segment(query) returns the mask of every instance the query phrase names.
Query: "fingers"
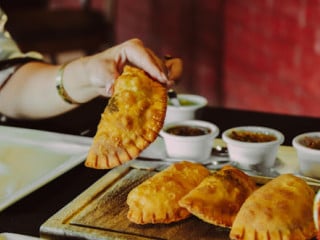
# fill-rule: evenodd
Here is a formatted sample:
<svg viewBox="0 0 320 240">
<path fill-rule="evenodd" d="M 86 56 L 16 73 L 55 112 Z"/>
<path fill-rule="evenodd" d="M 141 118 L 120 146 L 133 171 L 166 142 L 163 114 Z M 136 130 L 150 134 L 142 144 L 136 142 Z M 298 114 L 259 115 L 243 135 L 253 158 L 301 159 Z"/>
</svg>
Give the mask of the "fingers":
<svg viewBox="0 0 320 240">
<path fill-rule="evenodd" d="M 183 64 L 181 59 L 177 58 L 173 58 L 171 59 L 165 60 L 165 64 L 167 69 L 168 69 L 168 76 L 169 80 L 173 82 L 177 82 L 181 76 L 183 71 Z"/>
<path fill-rule="evenodd" d="M 149 54 L 151 58 L 152 58 L 154 62 L 160 70 L 162 72 L 167 76 L 165 77 L 168 77 L 167 73 L 168 71 L 166 66 L 164 62 L 164 61 L 157 56 L 151 49 L 147 48 L 145 49 Z"/>
<path fill-rule="evenodd" d="M 124 63 L 128 62 L 133 65 L 144 70 L 159 81 L 163 83 L 167 83 L 168 79 L 166 75 L 164 66 L 161 61 L 151 50 L 144 47 L 141 41 L 137 39 L 133 39 L 126 42 L 122 44 L 121 55 L 121 62 Z"/>
<path fill-rule="evenodd" d="M 108 62 L 113 62 L 112 70 L 113 76 L 121 74 L 125 65 L 129 64 L 144 70 L 151 76 L 156 79 L 160 82 L 170 86 L 181 76 L 182 70 L 182 62 L 180 59 L 176 58 L 164 61 L 163 61 L 151 50 L 145 47 L 142 42 L 138 39 L 132 39 L 120 44 L 115 46 L 99 54 L 101 60 Z M 111 71 L 110 66 L 108 71 Z"/>
<path fill-rule="evenodd" d="M 125 48 L 125 55 L 128 61 L 138 67 L 143 69 L 148 72 L 151 76 L 156 78 L 161 82 L 165 83 L 169 86 L 172 86 L 179 79 L 182 74 L 183 68 L 182 60 L 178 58 L 171 58 L 163 61 L 158 57 L 156 55 L 153 51 L 149 49 L 144 47 L 142 42 L 138 39 L 134 39 L 124 43 L 128 45 Z"/>
</svg>

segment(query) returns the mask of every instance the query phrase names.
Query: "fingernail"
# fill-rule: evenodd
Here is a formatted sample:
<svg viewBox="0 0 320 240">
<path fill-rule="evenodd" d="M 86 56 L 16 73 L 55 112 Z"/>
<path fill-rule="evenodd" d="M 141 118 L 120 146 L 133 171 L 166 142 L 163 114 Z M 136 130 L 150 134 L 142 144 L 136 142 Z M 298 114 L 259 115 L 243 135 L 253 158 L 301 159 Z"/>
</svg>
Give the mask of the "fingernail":
<svg viewBox="0 0 320 240">
<path fill-rule="evenodd" d="M 168 86 L 171 87 L 175 85 L 175 82 L 173 80 L 169 80 L 168 82 Z"/>
<path fill-rule="evenodd" d="M 159 80 L 164 81 L 162 82 L 167 82 L 168 81 L 168 77 L 166 75 L 166 73 L 165 75 L 162 71 L 160 74 L 160 76 Z"/>
<path fill-rule="evenodd" d="M 108 81 L 105 86 L 106 94 L 109 96 L 111 96 L 113 92 L 113 85 L 112 81 Z"/>
</svg>

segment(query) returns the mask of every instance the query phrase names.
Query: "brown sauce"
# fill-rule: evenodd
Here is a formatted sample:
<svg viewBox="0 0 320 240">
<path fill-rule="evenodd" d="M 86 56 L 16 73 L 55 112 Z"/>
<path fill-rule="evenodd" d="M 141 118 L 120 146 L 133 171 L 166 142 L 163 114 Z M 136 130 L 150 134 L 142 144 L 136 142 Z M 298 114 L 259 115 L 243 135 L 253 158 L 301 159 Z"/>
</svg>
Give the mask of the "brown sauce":
<svg viewBox="0 0 320 240">
<path fill-rule="evenodd" d="M 168 128 L 166 131 L 167 132 L 173 135 L 184 136 L 199 136 L 207 134 L 211 132 L 211 131 L 209 128 L 196 126 L 189 126 L 179 125 L 181 126 L 176 126 Z"/>
<path fill-rule="evenodd" d="M 229 135 L 229 137 L 235 140 L 241 141 L 244 142 L 268 142 L 276 140 L 276 138 L 274 135 L 260 132 L 256 132 L 250 131 L 241 130 L 239 131 L 232 131 Z"/>
<path fill-rule="evenodd" d="M 305 146 L 310 148 L 320 150 L 320 137 L 315 136 L 311 137 L 312 136 L 308 136 L 304 137 L 304 138 L 300 140 L 300 143 Z"/>
</svg>

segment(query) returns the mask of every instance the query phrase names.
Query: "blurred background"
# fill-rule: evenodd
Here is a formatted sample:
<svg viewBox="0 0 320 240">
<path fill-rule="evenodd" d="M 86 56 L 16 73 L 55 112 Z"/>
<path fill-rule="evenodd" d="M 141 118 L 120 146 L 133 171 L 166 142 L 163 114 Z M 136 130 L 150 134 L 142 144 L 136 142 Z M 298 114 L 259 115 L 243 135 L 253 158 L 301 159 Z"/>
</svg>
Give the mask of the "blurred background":
<svg viewBox="0 0 320 240">
<path fill-rule="evenodd" d="M 49 61 L 60 63 L 85 54 L 91 54 L 97 51 L 135 37 L 142 39 L 145 44 L 161 56 L 167 54 L 181 57 L 184 62 L 184 73 L 181 81 L 176 88 L 178 92 L 199 94 L 206 97 L 212 106 L 305 116 L 320 117 L 320 36 L 320 0 L 149 0 L 24 0 L 1 0 L 1 5 L 9 16 L 8 28 L 24 51 L 35 50 L 45 54 Z"/>
</svg>

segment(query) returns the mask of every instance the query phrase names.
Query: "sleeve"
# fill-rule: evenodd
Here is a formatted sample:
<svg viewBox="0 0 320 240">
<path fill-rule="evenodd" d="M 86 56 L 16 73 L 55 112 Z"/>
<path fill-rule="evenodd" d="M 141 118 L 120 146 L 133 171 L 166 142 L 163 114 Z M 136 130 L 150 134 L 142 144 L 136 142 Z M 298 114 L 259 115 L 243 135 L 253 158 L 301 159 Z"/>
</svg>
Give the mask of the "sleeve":
<svg viewBox="0 0 320 240">
<path fill-rule="evenodd" d="M 11 37 L 9 32 L 5 29 L 5 25 L 8 19 L 6 15 L 0 7 L 0 89 L 6 81 L 15 71 L 21 64 L 31 61 L 43 61 L 43 57 L 40 53 L 36 52 L 32 52 L 22 53 L 15 41 Z"/>
</svg>

